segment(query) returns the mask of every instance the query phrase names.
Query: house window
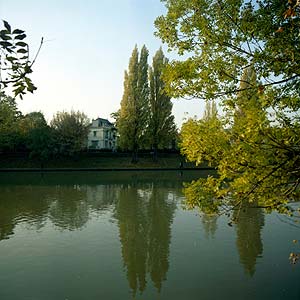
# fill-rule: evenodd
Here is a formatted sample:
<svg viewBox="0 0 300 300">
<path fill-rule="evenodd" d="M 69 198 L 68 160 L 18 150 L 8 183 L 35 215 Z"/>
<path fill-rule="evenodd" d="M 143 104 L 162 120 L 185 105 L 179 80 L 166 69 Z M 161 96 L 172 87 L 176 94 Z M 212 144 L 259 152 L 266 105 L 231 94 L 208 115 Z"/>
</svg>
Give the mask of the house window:
<svg viewBox="0 0 300 300">
<path fill-rule="evenodd" d="M 93 139 L 92 143 L 91 148 L 95 148 L 94 149 L 98 148 L 99 142 L 98 141 L 94 141 Z"/>
<path fill-rule="evenodd" d="M 96 137 L 97 133 L 97 131 L 93 131 L 93 136 Z"/>
<path fill-rule="evenodd" d="M 105 131 L 105 138 L 109 138 L 108 137 L 109 132 L 107 131 Z"/>
</svg>

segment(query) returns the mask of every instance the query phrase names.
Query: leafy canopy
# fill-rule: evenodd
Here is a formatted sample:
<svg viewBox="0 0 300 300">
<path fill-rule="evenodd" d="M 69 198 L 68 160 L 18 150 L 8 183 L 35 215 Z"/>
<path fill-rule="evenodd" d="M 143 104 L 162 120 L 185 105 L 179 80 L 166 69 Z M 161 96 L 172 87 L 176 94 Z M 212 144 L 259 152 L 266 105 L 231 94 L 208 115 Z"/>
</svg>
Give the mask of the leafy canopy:
<svg viewBox="0 0 300 300">
<path fill-rule="evenodd" d="M 299 2 L 292 0 L 241 1 L 235 0 L 212 1 L 202 0 L 163 0 L 167 9 L 166 15 L 158 17 L 155 23 L 158 30 L 156 34 L 173 50 L 177 51 L 180 55 L 186 54 L 185 59 L 170 62 L 164 75 L 167 83 L 167 91 L 174 97 L 185 96 L 194 97 L 207 100 L 218 99 L 223 111 L 222 117 L 207 112 L 202 120 L 189 120 L 182 128 L 182 152 L 190 160 L 198 163 L 207 162 L 216 167 L 218 176 L 194 182 L 186 188 L 188 206 L 199 206 L 206 212 L 227 212 L 233 208 L 240 208 L 248 204 L 289 213 L 288 202 L 299 199 L 298 186 L 300 179 L 300 121 L 299 117 L 300 101 L 299 95 L 300 57 L 300 42 L 299 29 L 300 25 Z"/>
<path fill-rule="evenodd" d="M 180 54 L 186 54 L 190 57 L 182 61 L 175 61 L 171 62 L 166 75 L 170 90 L 174 96 L 192 96 L 206 99 L 235 94 L 240 88 L 241 77 L 246 67 L 252 65 L 256 71 L 258 82 L 262 90 L 266 87 L 286 83 L 295 88 L 299 76 L 300 40 L 298 32 L 300 20 L 296 1 L 269 0 L 265 1 L 217 0 L 210 1 L 204 0 L 162 0 L 168 9 L 166 15 L 158 17 L 155 23 L 158 30 L 156 34 L 167 44 L 171 50 L 175 50 Z M 287 10 L 291 8 L 293 1 L 296 6 L 293 16 L 287 16 Z"/>
<path fill-rule="evenodd" d="M 62 111 L 64 112 L 57 112 L 54 116 L 50 123 L 50 127 L 54 129 L 57 145 L 61 148 L 57 151 L 62 154 L 71 156 L 83 150 L 86 146 L 87 137 L 89 130 L 89 120 L 87 116 L 83 113 L 78 111 L 76 112 L 74 111 L 68 112 Z"/>
</svg>

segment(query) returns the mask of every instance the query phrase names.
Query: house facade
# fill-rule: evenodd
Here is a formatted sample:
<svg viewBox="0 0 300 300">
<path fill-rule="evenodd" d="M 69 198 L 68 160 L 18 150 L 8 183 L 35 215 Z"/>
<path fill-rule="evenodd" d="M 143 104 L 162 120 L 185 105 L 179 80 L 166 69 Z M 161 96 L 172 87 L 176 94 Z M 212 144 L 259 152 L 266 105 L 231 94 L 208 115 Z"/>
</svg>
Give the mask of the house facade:
<svg viewBox="0 0 300 300">
<path fill-rule="evenodd" d="M 88 140 L 88 149 L 105 149 L 115 151 L 117 147 L 117 138 L 116 129 L 113 124 L 106 119 L 98 118 L 94 120 L 93 119 L 89 129 Z"/>
</svg>

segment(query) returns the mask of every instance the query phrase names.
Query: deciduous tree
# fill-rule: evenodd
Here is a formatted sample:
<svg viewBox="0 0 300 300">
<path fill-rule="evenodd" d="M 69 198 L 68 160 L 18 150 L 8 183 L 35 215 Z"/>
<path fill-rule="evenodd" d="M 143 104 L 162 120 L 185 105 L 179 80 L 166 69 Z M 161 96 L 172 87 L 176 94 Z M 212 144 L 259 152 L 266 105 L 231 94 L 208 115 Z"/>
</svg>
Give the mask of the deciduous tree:
<svg viewBox="0 0 300 300">
<path fill-rule="evenodd" d="M 21 117 L 21 113 L 18 109 L 14 98 L 4 95 L 4 93 L 0 92 L 0 152 L 5 151 L 13 151 L 17 148 L 21 141 L 21 137 L 19 128 L 19 124 Z"/>
<path fill-rule="evenodd" d="M 215 1 L 163 0 L 167 8 L 167 14 L 156 19 L 157 33 L 173 50 L 177 50 L 179 54 L 189 54 L 181 61 L 174 61 L 169 64 L 165 73 L 168 92 L 175 97 L 183 96 L 196 97 L 207 100 L 218 98 L 224 112 L 223 117 L 198 120 L 190 120 L 184 125 L 182 133 L 183 138 L 182 151 L 188 159 L 199 163 L 207 161 L 217 168 L 218 177 L 210 177 L 203 181 L 195 182 L 186 189 L 189 205 L 216 212 L 227 212 L 231 209 L 240 209 L 246 204 L 292 213 L 288 203 L 299 199 L 300 161 L 300 120 L 299 116 L 300 102 L 299 87 L 300 65 L 300 51 L 299 35 L 300 21 L 298 1 L 247 1 L 229 0 Z"/>
<path fill-rule="evenodd" d="M 89 120 L 87 116 L 83 113 L 74 111 L 68 112 L 62 111 L 64 112 L 57 112 L 51 121 L 50 126 L 55 130 L 55 134 L 59 152 L 64 155 L 73 155 L 79 152 L 85 148 L 87 143 L 87 137 L 89 129 Z"/>
</svg>

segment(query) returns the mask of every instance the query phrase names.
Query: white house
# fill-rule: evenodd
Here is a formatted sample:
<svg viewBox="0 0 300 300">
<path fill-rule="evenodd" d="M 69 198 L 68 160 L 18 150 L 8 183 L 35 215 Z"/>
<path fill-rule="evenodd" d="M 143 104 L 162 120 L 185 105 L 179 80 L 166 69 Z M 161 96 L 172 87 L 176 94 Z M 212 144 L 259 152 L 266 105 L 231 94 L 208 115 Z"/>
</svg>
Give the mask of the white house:
<svg viewBox="0 0 300 300">
<path fill-rule="evenodd" d="M 115 151 L 117 146 L 117 138 L 116 129 L 113 124 L 106 119 L 98 118 L 94 120 L 92 120 L 92 124 L 90 125 L 88 137 L 88 149 L 106 149 Z"/>
</svg>

